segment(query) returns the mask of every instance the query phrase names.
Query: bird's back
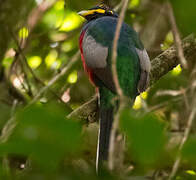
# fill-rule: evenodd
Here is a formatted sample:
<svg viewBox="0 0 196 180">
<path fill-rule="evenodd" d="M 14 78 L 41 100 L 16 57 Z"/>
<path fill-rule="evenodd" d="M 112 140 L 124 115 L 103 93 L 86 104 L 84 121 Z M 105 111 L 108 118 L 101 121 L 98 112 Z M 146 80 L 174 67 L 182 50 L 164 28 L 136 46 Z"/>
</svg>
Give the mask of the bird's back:
<svg viewBox="0 0 196 180">
<path fill-rule="evenodd" d="M 143 46 L 137 34 L 131 27 L 124 23 L 123 23 L 118 43 L 117 58 L 117 69 L 119 80 L 120 85 L 123 90 L 124 94 L 130 97 L 135 98 L 135 97 L 138 93 L 137 89 L 137 85 L 140 77 L 140 64 L 138 55 L 135 48 L 143 50 Z M 88 23 L 83 29 L 87 29 L 86 32 L 89 35 L 85 37 L 91 36 L 95 39 L 97 43 L 104 47 L 108 47 L 107 66 L 110 70 L 111 73 L 111 64 L 112 48 L 117 22 L 118 19 L 113 17 L 105 17 L 99 18 Z M 104 81 L 109 81 L 109 80 L 102 80 L 102 77 L 98 77 L 99 81 L 100 80 L 105 82 L 103 83 L 108 83 Z M 112 81 L 114 80 L 110 78 L 111 82 Z"/>
</svg>

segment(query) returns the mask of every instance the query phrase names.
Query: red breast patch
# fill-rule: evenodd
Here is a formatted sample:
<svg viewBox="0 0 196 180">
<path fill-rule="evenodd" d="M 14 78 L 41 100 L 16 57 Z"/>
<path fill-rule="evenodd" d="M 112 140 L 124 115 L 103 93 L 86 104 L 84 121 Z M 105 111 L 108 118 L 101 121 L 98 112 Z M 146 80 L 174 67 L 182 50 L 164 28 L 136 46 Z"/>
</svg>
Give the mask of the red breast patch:
<svg viewBox="0 0 196 180">
<path fill-rule="evenodd" d="M 81 58 L 83 63 L 83 67 L 84 69 L 88 74 L 90 80 L 93 85 L 95 85 L 94 81 L 93 80 L 93 73 L 91 69 L 87 67 L 86 62 L 85 64 L 85 59 L 83 54 L 83 50 L 82 43 L 86 30 L 83 30 L 81 34 L 80 33 L 79 44 L 81 54 Z"/>
</svg>

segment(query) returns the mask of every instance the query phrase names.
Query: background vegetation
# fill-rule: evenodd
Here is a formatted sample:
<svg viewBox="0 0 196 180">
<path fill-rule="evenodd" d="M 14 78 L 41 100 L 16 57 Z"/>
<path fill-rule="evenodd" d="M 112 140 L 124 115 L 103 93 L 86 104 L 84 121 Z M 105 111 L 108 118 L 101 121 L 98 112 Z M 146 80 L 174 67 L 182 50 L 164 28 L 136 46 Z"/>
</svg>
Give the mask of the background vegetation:
<svg viewBox="0 0 196 180">
<path fill-rule="evenodd" d="M 196 179 L 196 140 L 195 136 L 196 92 L 196 73 L 195 62 L 196 54 L 190 52 L 191 47 L 186 50 L 187 68 L 183 68 L 179 65 L 155 83 L 145 92 L 138 96 L 132 110 L 126 108 L 121 115 L 120 122 L 120 129 L 126 134 L 127 140 L 122 166 L 114 172 L 106 170 L 98 177 L 95 172 L 95 165 L 97 134 L 96 114 L 87 109 L 74 118 L 68 119 L 67 115 L 93 97 L 95 93 L 94 87 L 90 84 L 83 70 L 78 49 L 78 41 L 80 30 L 84 20 L 77 15 L 78 11 L 90 8 L 100 3 L 100 0 L 27 0 L 8 0 L 0 1 L 0 128 L 1 132 L 0 143 L 0 179 L 29 179 L 139 179 L 168 179 L 169 176 L 177 180 L 184 179 Z M 125 20 L 129 25 L 133 26 L 140 36 L 152 60 L 174 44 L 178 47 L 175 60 L 180 63 L 184 58 L 183 52 L 179 53 L 186 45 L 181 48 L 178 34 L 182 39 L 189 35 L 196 32 L 195 14 L 196 10 L 196 0 L 171 0 L 173 11 L 169 8 L 170 2 L 162 0 L 131 0 L 126 11 Z M 105 3 L 120 11 L 122 2 L 118 0 L 106 0 Z M 90 104 L 94 112 L 97 104 Z M 170 13 L 174 13 L 174 22 Z M 163 68 L 170 71 L 164 67 L 159 67 L 161 72 Z M 196 41 L 192 36 L 195 45 Z M 177 30 L 175 24 L 177 22 Z"/>
</svg>

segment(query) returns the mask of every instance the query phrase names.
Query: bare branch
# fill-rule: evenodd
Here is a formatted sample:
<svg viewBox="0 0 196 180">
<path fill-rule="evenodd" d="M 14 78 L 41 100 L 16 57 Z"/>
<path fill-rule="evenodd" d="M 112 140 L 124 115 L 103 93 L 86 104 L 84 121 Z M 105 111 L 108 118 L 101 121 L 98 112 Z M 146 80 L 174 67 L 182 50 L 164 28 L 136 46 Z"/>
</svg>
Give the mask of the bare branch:
<svg viewBox="0 0 196 180">
<path fill-rule="evenodd" d="M 114 11 L 118 12 L 122 6 L 123 5 L 123 1 L 122 1 L 114 7 Z"/>
<path fill-rule="evenodd" d="M 151 61 L 150 83 L 150 85 L 154 84 L 157 80 L 159 80 L 162 76 L 166 74 L 179 64 L 180 64 L 179 59 L 177 54 L 177 50 L 175 46 L 172 46 L 172 47 L 168 49 L 158 56 Z M 189 36 L 185 38 L 182 42 L 182 46 L 184 53 L 185 57 L 190 63 L 195 61 L 196 56 L 196 41 L 194 35 L 189 35 Z"/>
<path fill-rule="evenodd" d="M 69 118 L 73 118 L 78 117 L 76 118 L 84 119 L 91 123 L 91 122 L 95 122 L 97 120 L 96 116 L 97 118 L 97 111 L 96 111 L 98 108 L 98 103 L 97 103 L 98 101 L 97 96 L 94 96 L 92 99 L 81 106 L 74 111 L 70 113 L 67 117 Z"/>
<path fill-rule="evenodd" d="M 181 158 L 180 153 L 184 145 L 187 140 L 188 137 L 190 133 L 194 118 L 195 118 L 196 112 L 196 99 L 193 105 L 192 110 L 189 117 L 186 128 L 184 134 L 184 135 L 181 141 L 178 151 L 178 155 L 176 161 L 175 161 L 173 166 L 172 171 L 168 179 L 168 180 L 172 180 L 176 174 L 178 170 L 181 160 Z M 195 97 L 192 98 L 195 99 Z"/>
<path fill-rule="evenodd" d="M 168 0 L 167 2 L 168 14 L 170 22 L 172 29 L 173 34 L 174 36 L 175 42 L 177 49 L 178 56 L 180 61 L 183 68 L 187 69 L 188 67 L 187 68 L 187 63 L 185 58 L 182 46 L 182 42 L 180 36 L 180 35 L 175 19 L 173 11 L 173 9 L 170 2 Z"/>
</svg>

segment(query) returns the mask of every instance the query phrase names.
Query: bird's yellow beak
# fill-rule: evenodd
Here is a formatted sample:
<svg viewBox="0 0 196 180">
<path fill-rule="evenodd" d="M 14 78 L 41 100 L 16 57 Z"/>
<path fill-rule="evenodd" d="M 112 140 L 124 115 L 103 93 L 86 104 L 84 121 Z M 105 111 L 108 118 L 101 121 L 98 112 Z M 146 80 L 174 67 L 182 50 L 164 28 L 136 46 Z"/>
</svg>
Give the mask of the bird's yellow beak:
<svg viewBox="0 0 196 180">
<path fill-rule="evenodd" d="M 104 14 L 105 12 L 105 10 L 101 9 L 96 9 L 92 10 L 85 10 L 78 12 L 79 15 L 83 17 L 85 17 L 89 15 L 92 15 L 96 13 L 100 14 Z"/>
<path fill-rule="evenodd" d="M 79 12 L 78 11 L 78 15 L 82 16 L 83 17 L 87 16 L 89 13 L 89 11 L 88 10 L 84 10 Z"/>
</svg>

